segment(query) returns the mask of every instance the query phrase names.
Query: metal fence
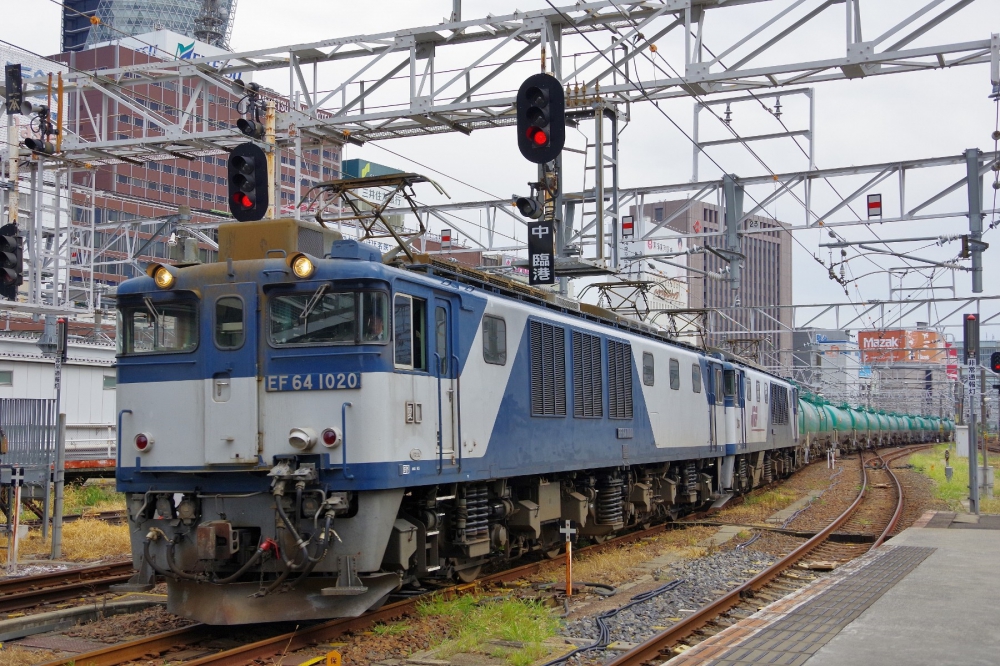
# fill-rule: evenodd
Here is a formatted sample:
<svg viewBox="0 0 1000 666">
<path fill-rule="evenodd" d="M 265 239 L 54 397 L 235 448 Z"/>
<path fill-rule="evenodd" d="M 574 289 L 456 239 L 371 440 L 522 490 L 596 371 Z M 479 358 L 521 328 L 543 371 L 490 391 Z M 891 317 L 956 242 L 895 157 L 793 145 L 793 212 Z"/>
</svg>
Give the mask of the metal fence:
<svg viewBox="0 0 1000 666">
<path fill-rule="evenodd" d="M 0 467 L 11 468 L 22 468 L 24 472 L 24 484 L 43 485 L 49 477 L 49 471 L 56 458 L 57 438 L 57 419 L 55 399 L 0 399 L 0 426 L 6 446 L 6 452 L 0 452 Z"/>
</svg>

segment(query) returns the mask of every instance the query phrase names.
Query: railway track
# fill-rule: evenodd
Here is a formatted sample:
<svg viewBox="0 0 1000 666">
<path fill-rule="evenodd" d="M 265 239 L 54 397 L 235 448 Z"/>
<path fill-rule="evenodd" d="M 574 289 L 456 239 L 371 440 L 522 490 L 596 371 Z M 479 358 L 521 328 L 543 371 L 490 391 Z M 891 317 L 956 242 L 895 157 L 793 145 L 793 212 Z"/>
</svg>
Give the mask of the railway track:
<svg viewBox="0 0 1000 666">
<path fill-rule="evenodd" d="M 184 666 L 240 666 L 258 660 L 264 660 L 313 645 L 334 640 L 347 633 L 365 629 L 375 624 L 407 617 L 415 613 L 419 596 L 384 605 L 359 617 L 334 619 L 222 651 L 215 651 L 208 647 L 198 656 L 198 643 L 218 636 L 218 629 L 201 623 L 45 663 L 40 666 L 113 666 L 144 658 L 159 657 L 170 661 L 170 654 L 184 651 Z M 686 636 L 707 623 L 709 615 L 717 616 L 735 607 L 746 592 L 760 590 L 781 572 L 772 567 L 744 585 L 696 613 L 704 618 L 700 623 L 691 616 L 680 624 L 686 627 L 677 635 Z M 462 594 L 482 587 L 520 579 L 536 573 L 547 563 L 543 560 L 478 578 L 474 583 L 453 586 L 439 590 L 437 594 Z M 802 558 L 844 524 L 864 498 L 867 488 L 865 483 L 862 491 L 847 512 L 785 558 L 786 564 L 782 571 Z M 657 534 L 671 527 L 666 524 L 635 532 L 582 549 L 578 552 L 595 552 L 628 544 Z M 921 447 L 913 447 L 898 453 L 904 456 Z M 646 660 L 621 662 L 621 658 L 614 663 L 638 664 Z"/>
<path fill-rule="evenodd" d="M 99 565 L 63 571 L 0 580 L 0 612 L 11 612 L 45 603 L 58 602 L 107 591 L 112 584 L 126 582 L 133 573 L 132 562 L 128 562 Z"/>
<path fill-rule="evenodd" d="M 108 522 L 115 522 L 127 519 L 124 510 L 112 510 L 99 512 L 79 514 L 69 514 L 63 516 L 63 524 L 83 519 L 89 519 L 100 520 Z M 33 527 L 37 527 L 43 524 L 41 520 L 35 519 L 33 520 L 20 520 L 19 524 Z"/>
<path fill-rule="evenodd" d="M 881 544 L 895 529 L 903 508 L 902 487 L 888 463 L 928 446 L 919 445 L 881 455 L 877 453 L 860 455 L 862 475 L 861 488 L 851 505 L 827 526 L 749 581 L 707 604 L 679 622 L 611 661 L 608 666 L 638 666 L 666 661 L 692 646 L 755 613 L 760 609 L 815 580 L 815 576 L 801 574 L 791 571 L 792 566 L 808 557 L 820 561 L 839 564 L 850 560 Z M 874 534 L 876 539 L 867 543 L 832 541 L 829 537 L 839 530 L 847 533 Z M 895 501 L 886 503 L 883 490 L 895 495 Z"/>
</svg>

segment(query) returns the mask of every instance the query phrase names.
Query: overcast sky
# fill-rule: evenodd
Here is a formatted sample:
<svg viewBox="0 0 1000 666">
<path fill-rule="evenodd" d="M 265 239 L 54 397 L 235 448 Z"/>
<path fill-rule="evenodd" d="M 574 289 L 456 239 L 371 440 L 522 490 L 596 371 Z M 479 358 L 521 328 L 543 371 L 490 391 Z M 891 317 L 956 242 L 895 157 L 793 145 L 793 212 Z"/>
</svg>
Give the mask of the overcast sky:
<svg viewBox="0 0 1000 666">
<path fill-rule="evenodd" d="M 816 163 L 825 168 L 959 154 L 971 146 L 992 151 L 997 107 L 990 99 L 989 65 L 979 65 L 816 85 Z M 381 0 L 377 2 L 346 2 L 339 0 L 239 0 L 231 46 L 238 51 L 440 23 L 451 11 L 450 1 Z M 387 141 L 383 146 L 447 174 L 433 174 L 456 200 L 477 200 L 489 197 L 446 176 L 453 176 L 500 197 L 527 190 L 525 183 L 534 178 L 534 167 L 518 155 L 513 128 L 477 131 L 468 137 L 458 134 Z M 691 177 L 691 143 L 665 116 L 690 133 L 693 101 L 681 99 L 660 103 L 661 112 L 648 103 L 633 104 L 631 121 L 620 136 L 622 187 L 687 182 Z M 41 54 L 59 51 L 60 6 L 49 0 L 28 0 L 7 6 L 0 38 Z M 795 232 L 794 295 L 795 303 L 845 302 L 844 291 L 810 255 L 828 256 L 817 244 L 828 241 L 824 231 L 810 230 Z M 828 9 L 796 38 L 776 47 L 761 63 L 784 63 L 844 55 L 844 9 L 839 6 Z M 918 40 L 914 46 L 983 40 L 1000 31 L 1000 16 L 996 0 L 979 0 Z M 783 0 L 759 5 L 713 10 L 706 23 L 705 44 L 717 52 L 790 2 Z M 889 281 L 884 268 L 904 265 L 896 258 L 856 258 L 849 263 L 848 278 L 874 272 L 848 288 L 851 301 L 889 298 Z M 861 2 L 865 39 L 881 33 L 922 2 L 911 0 Z M 874 231 L 884 238 L 955 235 L 968 231 L 966 217 L 926 222 L 881 225 Z M 805 170 L 805 157 L 790 139 L 753 146 L 771 173 Z M 733 127 L 742 135 L 781 131 L 775 119 L 757 105 L 733 106 Z M 465 0 L 464 19 L 547 7 L 545 0 Z M 743 176 L 765 174 L 765 169 L 741 146 L 710 149 L 709 154 L 727 171 Z M 906 189 L 908 205 L 962 177 L 965 169 L 957 168 L 913 176 Z M 422 171 L 376 146 L 347 147 L 344 155 Z M 985 239 L 997 245 L 986 253 L 985 295 L 999 294 L 1000 268 L 989 267 L 1000 251 L 1000 232 L 990 232 Z M 902 246 L 918 256 L 944 260 L 958 255 L 957 241 L 940 247 L 928 242 Z M 801 225 L 805 213 L 796 201 L 786 198 L 766 211 L 781 220 Z M 808 117 L 804 101 L 787 100 L 783 118 L 791 129 L 805 129 Z M 679 41 L 666 40 L 660 45 L 659 67 L 683 67 Z M 821 214 L 840 200 L 824 186 L 816 187 L 814 209 Z M 883 192 L 887 216 L 898 215 L 895 179 L 875 190 Z M 928 211 L 962 210 L 966 203 L 964 188 Z M 579 190 L 584 179 L 579 164 L 569 164 L 565 174 L 568 190 Z M 721 124 L 702 114 L 703 138 L 723 138 Z M 954 277 L 959 296 L 971 294 L 970 274 L 958 271 Z M 873 239 L 872 231 L 859 227 L 838 230 L 847 239 Z M 720 170 L 702 157 L 700 179 L 718 178 Z M 841 195 L 854 191 L 864 179 L 836 182 Z M 639 57 L 638 75 L 652 77 L 654 65 Z M 991 209 L 994 191 L 986 179 L 984 208 Z M 568 145 L 583 148 L 583 137 L 570 131 Z M 265 83 L 284 91 L 288 82 L 264 78 Z M 567 53 L 587 44 L 567 41 Z M 750 195 L 760 200 L 768 191 L 758 188 Z M 853 208 L 864 216 L 864 197 Z M 948 273 L 937 285 L 952 284 Z M 833 219 L 851 219 L 843 211 Z M 941 315 L 953 308 L 940 306 Z M 997 307 L 983 307 L 991 315 Z"/>
</svg>

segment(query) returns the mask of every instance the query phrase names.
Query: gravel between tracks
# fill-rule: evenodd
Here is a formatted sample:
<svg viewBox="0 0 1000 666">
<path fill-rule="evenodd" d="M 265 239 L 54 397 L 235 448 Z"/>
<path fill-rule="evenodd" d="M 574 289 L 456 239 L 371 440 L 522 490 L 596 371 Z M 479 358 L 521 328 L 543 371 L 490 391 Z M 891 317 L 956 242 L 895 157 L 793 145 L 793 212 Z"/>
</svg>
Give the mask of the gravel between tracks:
<svg viewBox="0 0 1000 666">
<path fill-rule="evenodd" d="M 664 570 L 656 587 L 672 580 L 680 579 L 684 581 L 681 585 L 645 602 L 623 611 L 608 621 L 612 641 L 641 642 L 679 621 L 713 599 L 745 582 L 774 562 L 776 558 L 763 553 L 735 549 L 673 564 Z M 569 620 L 561 633 L 565 636 L 597 639 L 598 633 L 592 614 Z M 614 606 L 624 606 L 634 594 L 620 593 L 607 600 Z"/>
</svg>

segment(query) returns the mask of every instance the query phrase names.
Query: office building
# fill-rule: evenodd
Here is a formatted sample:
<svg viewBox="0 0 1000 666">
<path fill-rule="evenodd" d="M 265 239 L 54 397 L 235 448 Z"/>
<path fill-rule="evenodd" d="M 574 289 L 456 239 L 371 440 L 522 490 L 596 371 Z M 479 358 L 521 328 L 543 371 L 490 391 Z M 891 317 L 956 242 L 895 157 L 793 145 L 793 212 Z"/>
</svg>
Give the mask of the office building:
<svg viewBox="0 0 1000 666">
<path fill-rule="evenodd" d="M 713 276 L 724 276 L 728 263 L 717 255 L 706 251 L 687 256 L 688 274 L 688 307 L 692 309 L 723 310 L 737 305 L 753 309 L 725 312 L 725 316 L 713 315 L 709 318 L 708 345 L 725 348 L 730 340 L 759 341 L 759 362 L 780 372 L 789 373 L 792 356 L 792 310 L 786 307 L 792 303 L 792 239 L 781 223 L 773 219 L 754 215 L 743 221 L 741 249 L 746 256 L 742 269 L 739 288 L 734 290 L 726 279 L 717 279 Z M 643 234 L 661 223 L 666 237 L 672 232 L 708 235 L 687 239 L 690 246 L 724 247 L 723 226 L 724 209 L 717 205 L 699 202 L 680 212 L 688 201 L 665 201 L 645 204 L 641 215 Z"/>
<path fill-rule="evenodd" d="M 218 47 L 228 48 L 236 7 L 236 0 L 63 0 L 61 51 L 79 51 L 106 42 L 165 29 L 179 33 L 191 40 L 196 39 Z M 96 26 L 90 22 L 94 15 L 100 20 Z"/>
</svg>

